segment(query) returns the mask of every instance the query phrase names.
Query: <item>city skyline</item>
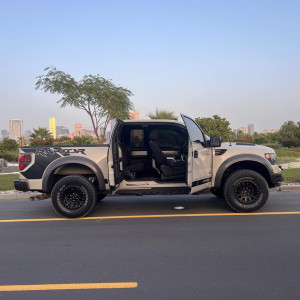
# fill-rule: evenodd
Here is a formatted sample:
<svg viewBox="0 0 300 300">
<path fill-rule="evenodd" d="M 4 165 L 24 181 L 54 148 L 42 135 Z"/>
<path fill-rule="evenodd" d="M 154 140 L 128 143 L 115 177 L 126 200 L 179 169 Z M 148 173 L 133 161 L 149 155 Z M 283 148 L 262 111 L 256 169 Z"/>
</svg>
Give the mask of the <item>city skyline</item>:
<svg viewBox="0 0 300 300">
<path fill-rule="evenodd" d="M 67 136 L 72 138 L 76 136 L 88 135 L 96 137 L 94 131 L 90 128 L 84 127 L 82 123 L 74 123 L 72 127 L 75 130 L 71 131 L 68 127 L 61 125 L 56 125 L 56 117 L 52 117 L 48 119 L 48 127 L 39 126 L 36 128 L 28 129 L 22 128 L 23 120 L 19 119 L 9 119 L 9 126 L 14 122 L 12 121 L 17 121 L 20 126 L 17 130 L 18 131 L 19 129 L 20 135 L 12 139 L 18 140 L 21 136 L 25 138 L 25 140 L 29 140 L 33 129 L 38 129 L 38 127 L 42 127 L 48 129 L 50 133 L 55 131 L 55 135 L 51 134 L 54 139 L 59 138 L 63 136 Z M 251 123 L 246 126 L 235 128 L 230 127 L 233 133 L 237 134 L 240 130 L 243 134 L 248 134 L 252 135 L 256 133 L 262 134 L 275 133 L 279 131 L 279 128 L 266 128 L 259 132 L 254 130 L 254 123 Z M 0 129 L 0 140 L 6 137 L 10 139 L 10 131 L 6 129 Z M 140 115 L 139 111 L 135 110 L 129 114 L 130 119 L 140 120 Z M 103 127 L 100 126 L 98 133 L 103 136 Z"/>
</svg>

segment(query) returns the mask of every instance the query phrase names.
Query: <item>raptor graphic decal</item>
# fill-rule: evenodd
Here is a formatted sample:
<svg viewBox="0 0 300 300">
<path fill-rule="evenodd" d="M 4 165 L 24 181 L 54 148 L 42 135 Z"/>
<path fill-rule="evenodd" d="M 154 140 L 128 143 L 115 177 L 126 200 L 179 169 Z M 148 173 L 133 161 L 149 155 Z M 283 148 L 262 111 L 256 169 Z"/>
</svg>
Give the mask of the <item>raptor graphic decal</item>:
<svg viewBox="0 0 300 300">
<path fill-rule="evenodd" d="M 68 148 L 64 149 L 62 148 L 56 147 L 54 148 L 42 148 L 36 149 L 35 154 L 38 155 L 46 157 L 49 156 L 57 154 L 63 156 L 68 156 L 72 154 L 79 154 L 86 155 L 85 150 L 86 149 L 82 149 Z"/>
</svg>

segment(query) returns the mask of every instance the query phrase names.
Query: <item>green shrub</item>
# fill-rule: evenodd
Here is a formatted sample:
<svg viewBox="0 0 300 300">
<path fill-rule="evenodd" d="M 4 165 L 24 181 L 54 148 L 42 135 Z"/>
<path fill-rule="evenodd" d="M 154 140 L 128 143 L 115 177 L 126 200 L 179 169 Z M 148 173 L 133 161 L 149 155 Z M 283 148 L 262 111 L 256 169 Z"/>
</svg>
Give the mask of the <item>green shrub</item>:
<svg viewBox="0 0 300 300">
<path fill-rule="evenodd" d="M 6 160 L 10 162 L 17 162 L 18 160 L 19 153 L 18 150 L 13 150 L 15 151 L 0 151 L 0 158 L 4 158 Z"/>
<path fill-rule="evenodd" d="M 0 151 L 14 151 L 18 150 L 18 145 L 16 141 L 12 139 L 4 138 L 0 143 Z"/>
</svg>

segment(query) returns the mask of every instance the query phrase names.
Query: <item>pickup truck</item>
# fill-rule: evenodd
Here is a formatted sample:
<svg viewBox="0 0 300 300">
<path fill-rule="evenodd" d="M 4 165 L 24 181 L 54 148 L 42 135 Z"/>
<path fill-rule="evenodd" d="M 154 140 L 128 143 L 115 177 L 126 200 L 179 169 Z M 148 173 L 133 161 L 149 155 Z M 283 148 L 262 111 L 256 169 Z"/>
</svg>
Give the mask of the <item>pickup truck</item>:
<svg viewBox="0 0 300 300">
<path fill-rule="evenodd" d="M 201 128 L 189 117 L 182 115 L 183 123 L 171 120 L 116 120 L 111 135 L 110 143 L 102 145 L 64 146 L 36 146 L 20 147 L 19 164 L 20 172 L 19 179 L 14 182 L 16 189 L 22 191 L 39 191 L 51 195 L 52 203 L 55 210 L 63 216 L 73 218 L 86 216 L 92 211 L 97 201 L 102 200 L 107 194 L 132 195 L 175 194 L 197 194 L 209 191 L 219 197 L 224 198 L 232 209 L 237 212 L 252 212 L 261 208 L 267 201 L 269 194 L 269 188 L 279 186 L 282 180 L 281 170 L 277 163 L 276 155 L 273 149 L 253 144 L 235 143 L 221 143 L 220 137 L 207 137 Z"/>
</svg>

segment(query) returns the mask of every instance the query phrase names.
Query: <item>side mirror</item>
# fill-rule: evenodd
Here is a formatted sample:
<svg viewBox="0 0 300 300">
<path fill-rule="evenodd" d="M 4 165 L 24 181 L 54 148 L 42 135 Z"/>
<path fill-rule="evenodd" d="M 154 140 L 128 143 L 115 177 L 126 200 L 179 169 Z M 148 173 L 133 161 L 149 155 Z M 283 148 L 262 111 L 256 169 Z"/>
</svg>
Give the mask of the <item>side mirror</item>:
<svg viewBox="0 0 300 300">
<path fill-rule="evenodd" d="M 221 137 L 219 136 L 214 136 L 210 137 L 210 146 L 213 147 L 220 147 L 221 145 Z"/>
</svg>

